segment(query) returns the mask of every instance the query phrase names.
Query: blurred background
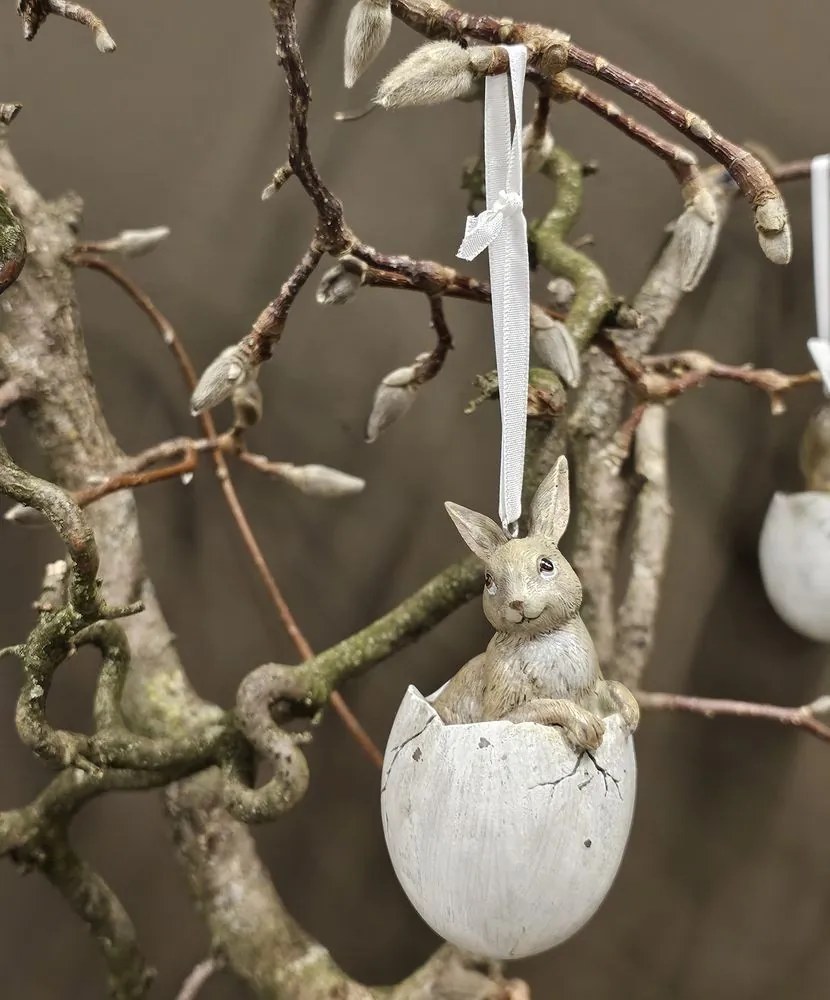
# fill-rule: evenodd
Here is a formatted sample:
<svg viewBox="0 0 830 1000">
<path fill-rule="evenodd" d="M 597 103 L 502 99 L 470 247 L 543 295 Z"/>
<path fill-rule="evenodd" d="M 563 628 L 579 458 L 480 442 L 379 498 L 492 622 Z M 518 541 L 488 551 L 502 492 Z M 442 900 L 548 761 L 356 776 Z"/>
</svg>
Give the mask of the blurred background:
<svg viewBox="0 0 830 1000">
<path fill-rule="evenodd" d="M 53 17 L 28 45 L 10 2 L 0 10 L 0 99 L 26 105 L 13 130 L 13 147 L 32 181 L 50 197 L 72 188 L 86 199 L 84 237 L 104 239 L 124 227 L 170 225 L 170 241 L 128 268 L 171 318 L 201 367 L 248 328 L 307 244 L 314 216 L 295 183 L 264 204 L 259 193 L 285 155 L 286 107 L 265 0 L 125 3 L 96 0 L 119 51 L 102 58 L 84 29 Z M 830 747 L 774 724 L 648 715 L 638 735 L 639 799 L 629 851 L 611 895 L 590 926 L 557 950 L 513 967 L 543 1000 L 602 1000 L 606 998 L 751 1000 L 828 995 Z M 371 447 L 363 443 L 364 424 L 378 379 L 431 345 L 426 304 L 417 296 L 368 289 L 346 308 L 317 307 L 311 287 L 294 308 L 283 342 L 261 374 L 267 409 L 250 445 L 276 459 L 331 464 L 367 479 L 366 493 L 343 501 L 312 500 L 240 470 L 238 484 L 271 566 L 312 645 L 321 650 L 384 612 L 463 551 L 441 505 L 447 497 L 487 511 L 497 507 L 497 429 L 495 407 L 463 416 L 474 375 L 493 366 L 488 309 L 474 304 L 447 304 L 457 349 L 407 417 Z M 761 589 L 755 555 L 759 528 L 772 492 L 800 488 L 794 449 L 819 389 L 791 396 L 789 412 L 772 420 L 765 396 L 741 386 L 711 384 L 671 407 L 671 474 L 676 518 L 657 643 L 646 681 L 654 689 L 799 705 L 830 689 L 827 651 L 798 638 L 776 619 Z M 828 151 L 829 12 L 811 0 L 655 4 L 649 0 L 487 0 L 488 12 L 553 23 L 587 47 L 656 82 L 735 140 L 758 139 L 786 160 Z M 312 148 L 322 175 L 344 201 L 349 221 L 362 238 L 383 250 L 452 261 L 466 215 L 460 164 L 477 149 L 480 107 L 456 104 L 336 124 L 333 112 L 365 103 L 379 77 L 419 41 L 399 24 L 381 61 L 352 94 L 342 87 L 342 38 L 350 0 L 299 2 L 303 47 L 313 87 Z M 255 832 L 288 907 L 350 973 L 368 982 L 395 982 L 423 960 L 438 943 L 407 903 L 386 858 L 378 807 L 378 777 L 330 712 L 309 752 L 313 781 L 305 802 L 280 822 Z M 146 559 L 191 677 L 201 694 L 229 705 L 241 676 L 262 661 L 297 659 L 254 574 L 206 465 L 191 485 L 160 484 L 139 493 Z M 737 203 L 706 281 L 685 303 L 662 343 L 665 348 L 697 347 L 728 363 L 752 362 L 794 372 L 811 367 L 804 343 L 814 330 L 808 184 L 786 188 L 796 239 L 793 265 L 777 269 L 760 254 L 747 207 Z M 131 913 L 158 976 L 154 997 L 170 997 L 209 944 L 174 863 L 156 794 L 109 796 L 85 809 L 75 826 L 75 843 L 110 880 Z M 600 161 L 576 233 L 590 233 L 616 293 L 634 293 L 680 200 L 666 167 L 582 108 L 556 107 L 551 121 L 557 140 L 578 157 Z M 78 283 L 94 374 L 111 424 L 128 453 L 195 429 L 175 366 L 142 315 L 98 274 L 80 273 Z M 0 981 L 9 1000 L 103 996 L 102 967 L 93 943 L 44 880 L 0 865 Z M 345 688 L 346 697 L 381 746 L 407 682 L 431 691 L 488 641 L 488 630 L 476 601 L 417 645 Z M 28 630 L 44 561 L 60 553 L 50 534 L 0 528 L 0 647 L 19 641 Z M 0 673 L 0 808 L 25 803 L 48 775 L 17 743 L 11 719 L 20 676 L 11 662 Z M 58 724 L 89 725 L 93 662 L 79 657 L 59 673 L 50 706 Z M 34 470 L 44 467 L 14 415 L 3 432 L 15 459 Z M 203 990 L 206 1000 L 242 997 L 236 982 L 219 976 Z M 529 183 L 528 216 L 546 209 L 551 191 L 538 179 Z"/>
</svg>

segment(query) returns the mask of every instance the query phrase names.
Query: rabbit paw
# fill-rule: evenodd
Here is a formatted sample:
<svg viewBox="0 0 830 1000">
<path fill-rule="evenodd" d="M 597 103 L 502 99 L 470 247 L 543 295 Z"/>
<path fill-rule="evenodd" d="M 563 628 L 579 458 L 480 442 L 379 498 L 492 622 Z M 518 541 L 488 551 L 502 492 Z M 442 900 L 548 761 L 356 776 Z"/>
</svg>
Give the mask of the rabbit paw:
<svg viewBox="0 0 830 1000">
<path fill-rule="evenodd" d="M 640 707 L 634 695 L 621 683 L 617 681 L 607 681 L 606 688 L 608 697 L 613 707 L 621 716 L 624 724 L 631 734 L 638 728 L 640 717 Z"/>
<path fill-rule="evenodd" d="M 605 730 L 604 722 L 597 716 L 574 705 L 569 718 L 564 719 L 559 723 L 567 740 L 577 750 L 596 750 L 600 745 L 603 739 Z"/>
</svg>

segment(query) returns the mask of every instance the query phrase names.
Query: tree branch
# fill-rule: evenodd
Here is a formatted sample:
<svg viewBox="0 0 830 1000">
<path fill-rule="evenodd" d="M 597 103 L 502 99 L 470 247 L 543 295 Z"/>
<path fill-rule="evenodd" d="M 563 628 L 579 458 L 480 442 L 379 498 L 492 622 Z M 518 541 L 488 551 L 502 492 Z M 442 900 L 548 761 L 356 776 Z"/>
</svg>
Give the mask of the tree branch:
<svg viewBox="0 0 830 1000">
<path fill-rule="evenodd" d="M 720 699 L 704 698 L 679 694 L 651 692 L 636 692 L 637 699 L 643 708 L 653 710 L 678 711 L 698 714 L 710 719 L 719 716 L 730 716 L 775 721 L 784 725 L 802 729 L 823 741 L 830 742 L 830 728 L 817 719 L 815 715 L 827 712 L 830 707 L 830 696 L 824 696 L 809 704 L 793 708 L 757 703 Z"/>
<path fill-rule="evenodd" d="M 616 678 L 632 690 L 638 687 L 653 647 L 655 626 L 667 556 L 672 515 L 668 484 L 666 411 L 662 405 L 650 405 L 643 409 L 635 435 L 635 470 L 641 483 L 635 504 L 635 515 L 631 557 L 631 570 L 626 590 L 617 615 L 614 661 Z"/>
</svg>

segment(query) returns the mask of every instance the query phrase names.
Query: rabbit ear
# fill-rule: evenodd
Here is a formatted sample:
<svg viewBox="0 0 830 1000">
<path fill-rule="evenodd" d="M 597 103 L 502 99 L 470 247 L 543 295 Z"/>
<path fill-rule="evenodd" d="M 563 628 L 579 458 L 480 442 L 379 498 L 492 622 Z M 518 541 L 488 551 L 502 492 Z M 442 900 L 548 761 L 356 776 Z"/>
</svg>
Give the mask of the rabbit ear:
<svg viewBox="0 0 830 1000">
<path fill-rule="evenodd" d="M 508 537 L 494 521 L 485 515 L 451 502 L 446 502 L 445 507 L 462 537 L 471 550 L 481 559 L 486 561 L 498 547 L 508 541 Z"/>
<path fill-rule="evenodd" d="M 568 524 L 570 509 L 568 466 L 567 460 L 564 455 L 558 458 L 554 466 L 539 486 L 531 505 L 529 534 L 545 536 L 558 543 Z"/>
</svg>

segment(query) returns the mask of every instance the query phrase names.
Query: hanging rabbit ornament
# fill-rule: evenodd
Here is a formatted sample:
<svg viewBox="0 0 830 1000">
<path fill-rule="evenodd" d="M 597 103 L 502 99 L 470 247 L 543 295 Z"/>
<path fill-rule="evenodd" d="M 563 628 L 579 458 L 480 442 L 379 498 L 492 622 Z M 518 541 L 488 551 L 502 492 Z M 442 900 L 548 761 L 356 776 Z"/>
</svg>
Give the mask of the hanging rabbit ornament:
<svg viewBox="0 0 830 1000">
<path fill-rule="evenodd" d="M 775 493 L 767 512 L 760 539 L 759 555 L 762 578 L 770 601 L 779 615 L 793 630 L 814 641 L 830 643 L 830 155 L 815 157 L 811 165 L 811 191 L 817 336 L 809 340 L 807 346 L 822 377 L 826 400 L 807 425 L 801 446 L 801 469 L 805 479 L 805 490 L 794 494 Z"/>
<path fill-rule="evenodd" d="M 525 444 L 529 324 L 529 282 L 525 220 L 522 212 L 521 103 L 527 55 L 524 46 L 509 46 L 510 76 L 487 77 L 485 108 L 486 212 L 469 220 L 459 255 L 469 259 L 488 246 L 502 422 L 500 526 L 484 515 L 452 503 L 445 505 L 461 536 L 485 566 L 484 611 L 495 632 L 485 652 L 471 660 L 437 692 L 428 698 L 410 685 L 394 720 L 383 763 L 381 798 L 383 828 L 394 869 L 413 906 L 439 935 L 470 952 L 493 959 L 517 958 L 545 951 L 578 931 L 604 900 L 620 864 L 632 822 L 636 770 L 632 735 L 639 718 L 638 703 L 623 685 L 603 679 L 592 640 L 580 617 L 582 586 L 557 546 L 570 518 L 567 459 L 560 457 L 539 488 L 531 506 L 527 537 L 518 537 Z M 511 86 L 514 127 L 510 130 Z"/>
</svg>

